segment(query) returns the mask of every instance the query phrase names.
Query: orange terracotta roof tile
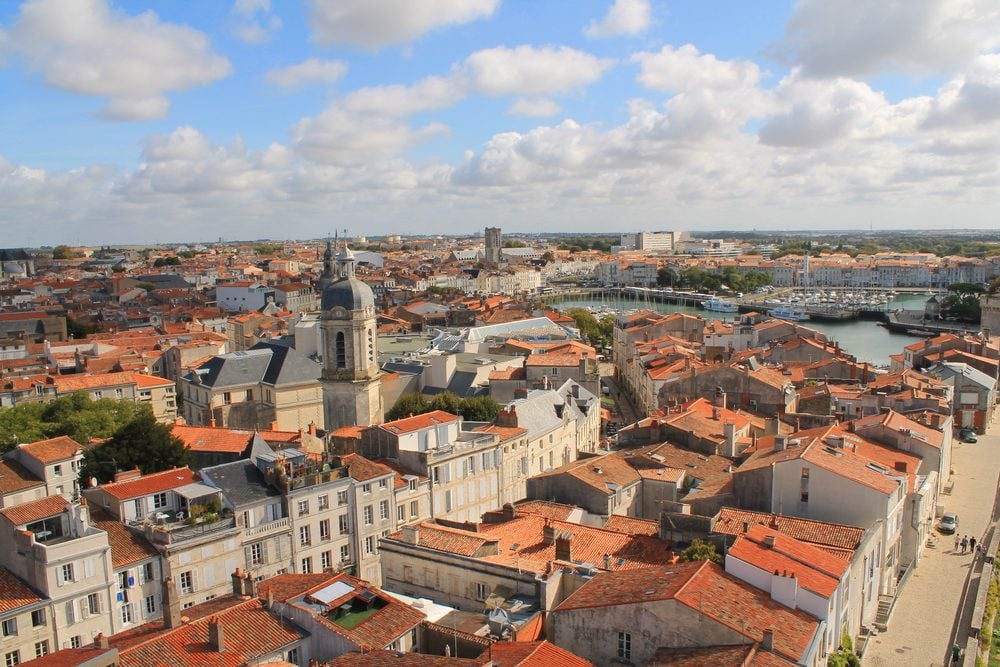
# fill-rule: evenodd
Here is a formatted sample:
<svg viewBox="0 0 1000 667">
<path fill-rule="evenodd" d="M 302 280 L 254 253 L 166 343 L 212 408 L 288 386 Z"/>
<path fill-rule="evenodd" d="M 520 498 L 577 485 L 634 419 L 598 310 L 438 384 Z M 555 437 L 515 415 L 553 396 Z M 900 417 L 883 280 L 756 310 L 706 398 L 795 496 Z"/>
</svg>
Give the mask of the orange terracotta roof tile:
<svg viewBox="0 0 1000 667">
<path fill-rule="evenodd" d="M 248 448 L 254 436 L 253 431 L 214 427 L 194 426 L 183 424 L 174 424 L 172 428 L 172 434 L 178 438 L 193 452 L 215 452 L 239 454 Z"/>
<path fill-rule="evenodd" d="M 638 535 L 645 535 L 655 537 L 659 536 L 659 522 L 652 520 L 640 519 L 616 514 L 609 516 L 604 526 L 605 529 L 627 534 Z"/>
<path fill-rule="evenodd" d="M 4 614 L 28 605 L 38 602 L 42 599 L 29 587 L 17 577 L 0 565 L 0 614 Z"/>
<path fill-rule="evenodd" d="M 111 515 L 99 509 L 91 509 L 91 523 L 97 528 L 107 533 L 111 551 L 113 569 L 119 569 L 152 558 L 158 557 L 159 553 L 148 540 L 140 534 L 129 529 Z"/>
<path fill-rule="evenodd" d="M 425 413 L 383 424 L 378 427 L 394 434 L 401 434 L 408 433 L 435 426 L 439 424 L 455 422 L 459 420 L 459 416 L 440 410 L 436 410 Z"/>
<path fill-rule="evenodd" d="M 839 584 L 840 578 L 848 567 L 848 562 L 811 545 L 764 526 L 754 525 L 750 531 L 738 537 L 727 551 L 727 557 L 733 557 L 769 573 L 780 571 L 789 573 L 797 579 L 800 586 L 822 597 L 831 597 Z"/>
<path fill-rule="evenodd" d="M 27 453 L 44 464 L 53 463 L 72 458 L 83 449 L 81 445 L 67 436 L 59 436 L 54 438 L 34 442 L 27 444 L 19 445 L 18 449 Z"/>
<path fill-rule="evenodd" d="M 38 478 L 16 461 L 0 459 L 0 495 L 4 495 L 13 493 L 36 487 L 44 487 L 44 481 Z"/>
<path fill-rule="evenodd" d="M 58 515 L 66 510 L 71 505 L 62 495 L 54 495 L 0 510 L 0 515 L 4 516 L 13 526 L 19 526 L 46 518 Z"/>
<path fill-rule="evenodd" d="M 800 541 L 809 543 L 819 547 L 833 548 L 837 550 L 853 552 L 859 546 L 864 534 L 864 529 L 853 526 L 755 511 L 725 507 L 720 510 L 713 528 L 714 532 L 733 535 L 740 535 L 744 533 L 744 528 L 759 525 L 768 526 Z"/>
<path fill-rule="evenodd" d="M 134 479 L 104 484 L 99 487 L 113 497 L 119 500 L 125 500 L 177 488 L 198 481 L 195 475 L 188 467 L 182 467 L 147 475 Z"/>
<path fill-rule="evenodd" d="M 499 642 L 492 644 L 487 653 L 493 667 L 594 667 L 593 663 L 575 655 L 545 640 L 533 642 Z"/>
</svg>

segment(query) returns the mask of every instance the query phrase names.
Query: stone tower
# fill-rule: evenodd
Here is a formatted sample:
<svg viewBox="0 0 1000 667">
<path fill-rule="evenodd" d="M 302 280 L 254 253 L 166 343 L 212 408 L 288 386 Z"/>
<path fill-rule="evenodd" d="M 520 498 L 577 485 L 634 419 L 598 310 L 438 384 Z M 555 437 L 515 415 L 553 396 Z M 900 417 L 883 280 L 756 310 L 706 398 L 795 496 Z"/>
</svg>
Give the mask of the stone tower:
<svg viewBox="0 0 1000 667">
<path fill-rule="evenodd" d="M 374 296 L 369 286 L 355 277 L 355 259 L 346 243 L 336 257 L 337 266 L 333 279 L 322 292 L 320 327 L 322 332 L 324 367 L 321 378 L 323 391 L 325 426 L 328 431 L 351 425 L 366 426 L 383 422 L 383 410 L 380 392 L 380 373 L 377 358 L 377 328 Z"/>
<path fill-rule="evenodd" d="M 502 255 L 502 236 L 501 229 L 497 227 L 487 227 L 485 230 L 485 255 L 484 259 L 487 264 L 497 266 L 501 263 Z"/>
</svg>

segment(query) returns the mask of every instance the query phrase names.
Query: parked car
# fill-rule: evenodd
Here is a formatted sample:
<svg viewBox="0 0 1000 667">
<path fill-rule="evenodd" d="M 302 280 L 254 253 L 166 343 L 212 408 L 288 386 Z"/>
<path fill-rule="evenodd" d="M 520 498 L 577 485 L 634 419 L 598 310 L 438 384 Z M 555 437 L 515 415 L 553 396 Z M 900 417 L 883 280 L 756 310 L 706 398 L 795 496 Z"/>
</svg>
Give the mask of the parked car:
<svg viewBox="0 0 1000 667">
<path fill-rule="evenodd" d="M 960 439 L 964 442 L 969 443 L 977 443 L 977 438 L 976 434 L 974 430 L 969 428 L 962 428 L 959 434 Z"/>
<path fill-rule="evenodd" d="M 938 531 L 945 534 L 951 534 L 956 532 L 959 521 L 958 514 L 951 512 L 946 512 L 941 518 L 938 523 Z"/>
</svg>

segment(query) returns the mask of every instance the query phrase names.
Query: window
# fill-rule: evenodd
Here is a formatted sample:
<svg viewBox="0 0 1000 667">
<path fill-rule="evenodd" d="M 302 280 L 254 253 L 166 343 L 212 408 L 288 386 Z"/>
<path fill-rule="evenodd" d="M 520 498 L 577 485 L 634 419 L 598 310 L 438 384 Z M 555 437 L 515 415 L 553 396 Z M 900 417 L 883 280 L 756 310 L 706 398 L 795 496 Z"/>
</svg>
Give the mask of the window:
<svg viewBox="0 0 1000 667">
<path fill-rule="evenodd" d="M 349 534 L 349 520 L 347 514 L 341 514 L 338 518 L 339 533 L 342 535 Z"/>
<path fill-rule="evenodd" d="M 74 581 L 74 567 L 73 563 L 67 563 L 62 565 L 61 572 L 61 583 L 66 583 Z"/>
<path fill-rule="evenodd" d="M 484 601 L 486 598 L 488 593 L 487 589 L 487 585 L 481 582 L 476 582 L 475 587 L 475 592 L 476 600 L 480 601 Z"/>
<path fill-rule="evenodd" d="M 70 644 L 70 648 L 82 648 L 82 636 L 78 635 L 75 635 L 70 638 L 69 642 Z"/>
<path fill-rule="evenodd" d="M 321 555 L 321 568 L 325 570 L 331 567 L 332 551 L 324 551 Z"/>
<path fill-rule="evenodd" d="M 409 491 L 416 491 L 417 489 L 417 480 L 415 479 L 411 479 L 408 483 Z"/>
<path fill-rule="evenodd" d="M 5 667 L 13 667 L 20 664 L 20 652 L 16 650 L 6 653 L 4 657 L 5 661 Z"/>
<path fill-rule="evenodd" d="M 287 651 L 286 662 L 298 665 L 301 658 L 300 648 L 296 647 Z"/>
<path fill-rule="evenodd" d="M 180 574 L 180 588 L 183 593 L 189 594 L 194 592 L 192 571 L 187 571 Z"/>
<path fill-rule="evenodd" d="M 246 392 L 246 401 L 253 401 L 253 390 L 251 389 L 247 389 Z"/>
<path fill-rule="evenodd" d="M 87 612 L 91 615 L 98 615 L 101 611 L 101 603 L 99 595 L 97 593 L 93 593 L 87 596 L 86 601 Z"/>
<path fill-rule="evenodd" d="M 318 510 L 325 510 L 329 508 L 329 495 L 323 495 L 318 497 Z"/>
<path fill-rule="evenodd" d="M 259 565 L 263 564 L 263 543 L 255 543 L 250 546 L 250 565 Z"/>
<path fill-rule="evenodd" d="M 803 481 L 807 481 L 809 479 L 810 475 L 810 469 L 807 467 L 803 467 L 801 470 L 801 478 Z"/>
<path fill-rule="evenodd" d="M 397 505 L 397 521 L 401 522 L 405 521 L 406 517 L 406 509 L 405 504 Z"/>
<path fill-rule="evenodd" d="M 347 490 L 337 491 L 337 505 L 340 506 L 346 505 L 348 501 L 348 494 Z"/>
<path fill-rule="evenodd" d="M 379 487 L 382 489 L 386 489 L 388 485 L 388 480 L 385 478 L 379 480 Z"/>
<path fill-rule="evenodd" d="M 123 625 L 131 625 L 134 621 L 133 612 L 133 608 L 131 603 L 125 603 L 121 608 L 121 620 Z"/>
<path fill-rule="evenodd" d="M 452 512 L 452 493 L 450 489 L 445 492 L 445 512 Z"/>
<path fill-rule="evenodd" d="M 31 616 L 32 622 L 32 627 L 42 627 L 46 625 L 46 609 L 40 609 L 32 612 Z"/>
<path fill-rule="evenodd" d="M 53 468 L 53 472 L 54 476 L 61 476 L 62 474 L 62 467 L 60 464 L 56 464 Z"/>
<path fill-rule="evenodd" d="M 366 483 L 362 485 L 362 493 L 366 495 L 371 493 L 372 488 L 370 483 Z"/>
<path fill-rule="evenodd" d="M 16 618 L 13 618 L 2 621 L 2 636 L 6 637 L 13 636 L 17 636 L 17 625 Z"/>
<path fill-rule="evenodd" d="M 299 530 L 300 546 L 306 546 L 310 545 L 311 541 L 310 536 L 310 526 L 300 526 Z"/>
<path fill-rule="evenodd" d="M 164 493 L 158 493 L 153 496 L 153 509 L 161 509 L 167 507 L 167 495 L 164 491 Z"/>
<path fill-rule="evenodd" d="M 418 508 L 419 506 L 418 501 L 415 500 L 410 502 L 410 518 L 414 518 L 418 516 Z"/>
<path fill-rule="evenodd" d="M 146 562 L 140 570 L 140 574 L 141 582 L 144 583 L 152 581 L 155 579 L 154 564 L 153 562 Z"/>
<path fill-rule="evenodd" d="M 342 545 L 340 549 L 340 557 L 342 562 L 346 562 L 349 561 L 350 557 L 349 547 L 346 545 Z"/>
<path fill-rule="evenodd" d="M 341 369 L 346 368 L 346 350 L 345 337 L 343 332 L 337 332 L 335 339 L 335 352 L 336 368 Z"/>
<path fill-rule="evenodd" d="M 224 405 L 229 405 L 231 402 L 231 393 L 229 392 L 224 392 L 223 395 L 223 401 Z"/>
<path fill-rule="evenodd" d="M 151 616 L 155 615 L 156 611 L 156 599 L 155 595 L 150 595 L 144 598 L 145 611 L 147 616 Z"/>
<path fill-rule="evenodd" d="M 388 520 L 390 515 L 389 508 L 389 502 L 386 500 L 382 500 L 380 503 L 380 520 L 384 521 Z"/>
<path fill-rule="evenodd" d="M 625 660 L 631 660 L 631 637 L 630 633 L 624 632 L 618 632 L 618 645 L 617 654 L 618 658 Z"/>
<path fill-rule="evenodd" d="M 373 510 L 372 505 L 366 505 L 363 510 L 364 523 L 367 527 L 373 524 Z"/>
<path fill-rule="evenodd" d="M 328 540 L 331 538 L 330 527 L 330 523 L 328 519 L 323 519 L 319 524 L 319 531 L 321 540 Z"/>
<path fill-rule="evenodd" d="M 374 536 L 369 536 L 365 538 L 364 551 L 365 555 L 370 555 L 375 553 L 375 543 Z"/>
<path fill-rule="evenodd" d="M 308 500 L 302 500 L 298 502 L 297 506 L 298 512 L 298 516 L 303 516 L 309 514 L 309 504 Z"/>
<path fill-rule="evenodd" d="M 301 560 L 301 574 L 312 574 L 312 557 L 306 557 Z"/>
</svg>

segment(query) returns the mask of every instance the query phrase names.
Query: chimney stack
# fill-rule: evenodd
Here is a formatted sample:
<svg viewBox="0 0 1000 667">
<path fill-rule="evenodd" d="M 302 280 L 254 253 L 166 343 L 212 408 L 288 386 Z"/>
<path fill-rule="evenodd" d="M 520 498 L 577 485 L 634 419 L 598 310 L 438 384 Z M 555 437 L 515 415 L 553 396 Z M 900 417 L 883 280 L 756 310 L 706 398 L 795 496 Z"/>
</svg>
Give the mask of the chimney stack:
<svg viewBox="0 0 1000 667">
<path fill-rule="evenodd" d="M 419 545 L 419 530 L 417 525 L 411 525 L 413 524 L 403 526 L 402 531 L 402 541 L 407 544 L 414 545 Z"/>
<path fill-rule="evenodd" d="M 209 641 L 212 650 L 220 653 L 225 651 L 224 629 L 217 617 L 213 617 L 208 623 Z"/>
<path fill-rule="evenodd" d="M 786 447 L 787 443 L 787 438 L 782 435 L 776 435 L 775 438 L 774 447 L 774 451 L 777 452 L 784 451 Z"/>
<path fill-rule="evenodd" d="M 736 456 L 736 425 L 733 423 L 725 423 L 724 426 L 725 448 L 725 456 L 732 458 Z"/>
<path fill-rule="evenodd" d="M 604 554 L 603 559 L 604 565 L 604 569 L 606 570 L 610 570 L 611 568 L 612 557 L 608 554 Z"/>
<path fill-rule="evenodd" d="M 238 596 L 243 596 L 243 575 L 240 568 L 236 568 L 236 570 L 231 574 L 231 578 L 233 595 Z"/>
<path fill-rule="evenodd" d="M 571 534 L 560 531 L 555 537 L 555 543 L 556 559 L 561 561 L 572 562 L 572 545 L 573 537 Z"/>
<path fill-rule="evenodd" d="M 774 630 L 769 628 L 763 631 L 761 643 L 761 648 L 765 651 L 769 652 L 773 652 L 774 644 Z"/>
<path fill-rule="evenodd" d="M 243 574 L 242 595 L 250 597 L 255 597 L 255 592 L 256 584 L 251 572 L 248 571 Z"/>
<path fill-rule="evenodd" d="M 543 528 L 543 543 L 548 546 L 555 545 L 555 539 L 556 529 L 548 522 L 546 522 Z"/>
<path fill-rule="evenodd" d="M 172 577 L 167 577 L 163 583 L 162 597 L 163 603 L 163 614 L 164 628 L 171 629 L 181 626 L 181 609 L 176 587 Z"/>
<path fill-rule="evenodd" d="M 95 648 L 104 649 L 109 649 L 109 642 L 106 636 L 102 633 L 98 633 L 94 638 L 94 644 Z"/>
<path fill-rule="evenodd" d="M 516 518 L 517 513 L 516 509 L 512 503 L 505 503 L 502 508 L 503 519 L 507 522 Z"/>
</svg>

